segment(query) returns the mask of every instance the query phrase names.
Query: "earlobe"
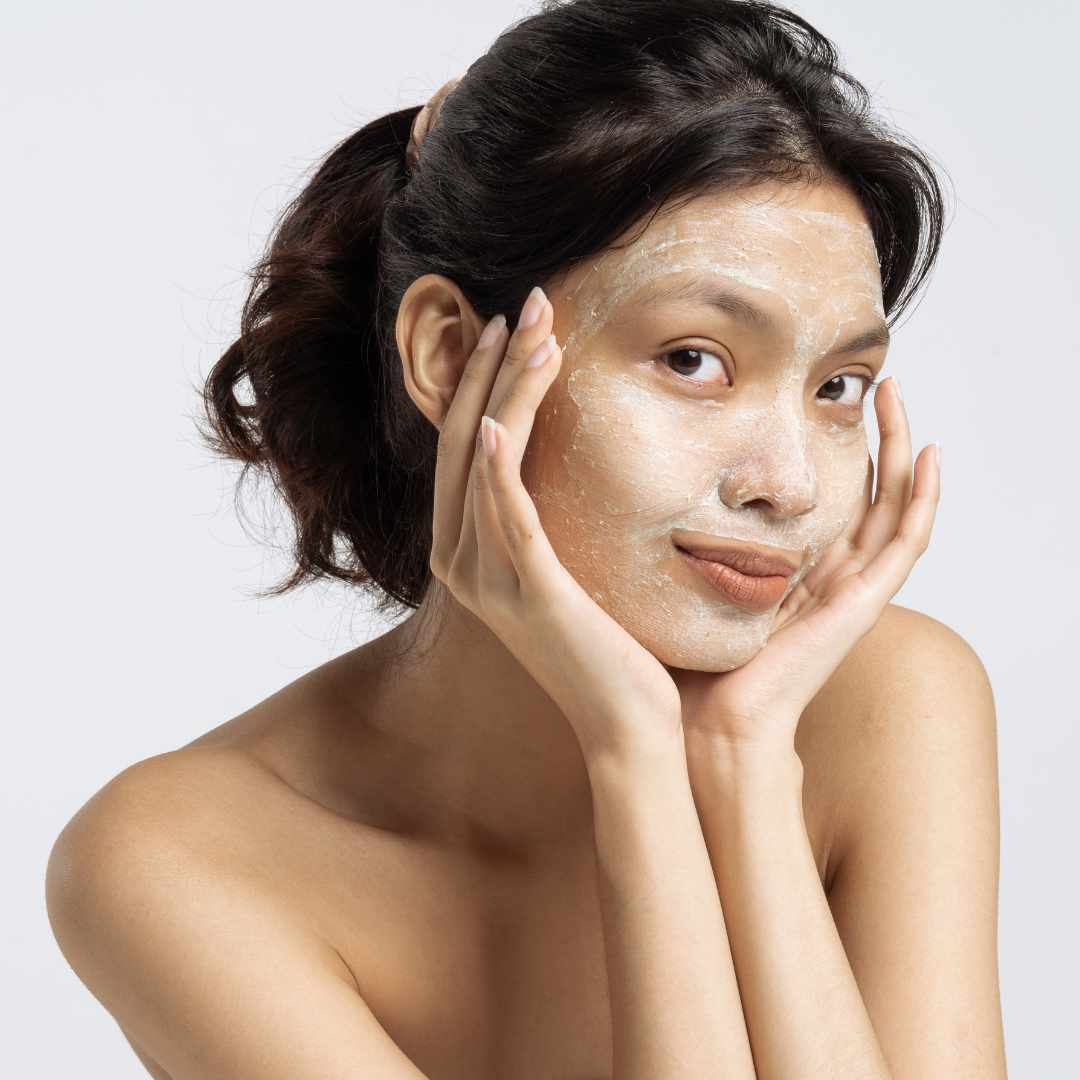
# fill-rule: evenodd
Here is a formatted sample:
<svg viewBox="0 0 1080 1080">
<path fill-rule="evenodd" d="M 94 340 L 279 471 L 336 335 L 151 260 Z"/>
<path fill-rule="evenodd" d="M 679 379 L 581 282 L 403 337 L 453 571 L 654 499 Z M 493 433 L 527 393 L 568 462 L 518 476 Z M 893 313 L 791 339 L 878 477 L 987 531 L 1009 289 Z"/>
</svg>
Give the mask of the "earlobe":
<svg viewBox="0 0 1080 1080">
<path fill-rule="evenodd" d="M 474 350 L 482 328 L 482 322 L 458 286 L 448 278 L 438 275 L 425 275 L 410 286 L 402 300 L 397 317 L 396 335 L 406 388 L 412 400 L 436 427 L 440 427 L 449 409 L 468 358 Z"/>
</svg>

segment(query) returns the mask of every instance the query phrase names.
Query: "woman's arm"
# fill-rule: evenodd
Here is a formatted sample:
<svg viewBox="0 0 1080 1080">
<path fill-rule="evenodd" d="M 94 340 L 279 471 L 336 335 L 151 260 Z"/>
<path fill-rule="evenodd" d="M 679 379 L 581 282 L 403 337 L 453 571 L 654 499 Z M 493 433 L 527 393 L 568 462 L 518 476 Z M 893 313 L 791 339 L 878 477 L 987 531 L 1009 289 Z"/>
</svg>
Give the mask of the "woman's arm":
<svg viewBox="0 0 1080 1080">
<path fill-rule="evenodd" d="M 876 501 L 789 598 L 767 647 L 745 667 L 718 678 L 691 673 L 676 674 L 682 693 L 691 780 L 722 899 L 758 1074 L 763 1080 L 799 1080 L 1003 1074 L 993 974 L 993 901 L 987 897 L 988 872 L 996 866 L 992 769 L 986 768 L 988 742 L 992 745 L 992 707 L 983 688 L 953 672 L 949 690 L 935 693 L 934 669 L 954 663 L 944 649 L 904 679 L 889 681 L 880 664 L 865 674 L 879 680 L 875 701 L 890 703 L 891 718 L 876 704 L 870 725 L 907 731 L 891 744 L 878 777 L 847 829 L 861 841 L 850 847 L 839 890 L 849 942 L 860 944 L 858 972 L 853 971 L 823 889 L 802 816 L 802 766 L 793 742 L 800 715 L 841 660 L 871 628 L 927 542 L 937 498 L 937 453 L 933 447 L 921 455 L 911 488 L 910 442 L 901 398 L 888 381 L 876 400 L 881 431 L 881 475 Z M 897 801 L 884 819 L 874 805 L 887 797 L 917 746 L 910 720 L 946 710 L 954 730 L 940 729 L 928 754 L 924 727 L 920 749 L 924 765 L 937 761 L 935 781 Z M 900 948 L 922 956 L 921 986 L 952 1019 L 928 1023 Z M 953 997 L 941 999 L 942 981 L 931 976 L 925 959 L 937 951 Z M 967 871 L 977 900 L 969 913 L 976 932 L 961 929 Z M 848 792 L 859 782 L 860 769 L 843 770 L 834 760 L 829 769 Z M 869 870 L 892 887 L 858 891 Z M 925 804 L 944 812 L 926 837 L 916 835 L 930 823 Z M 958 1046 L 975 1052 L 958 1074 Z M 868 701 L 857 685 L 847 686 L 850 702 Z M 876 992 L 868 1003 L 855 974 Z M 920 887 L 920 880 L 937 880 L 935 893 Z M 958 751 L 956 730 L 966 733 L 967 744 Z M 892 659 L 903 654 L 892 641 Z"/>
<path fill-rule="evenodd" d="M 666 748 L 591 761 L 589 768 L 612 1017 L 615 1080 L 664 1080 L 675 1077 L 750 1080 L 754 1072 L 723 916 L 687 777 L 681 739 Z"/>
<path fill-rule="evenodd" d="M 895 1080 L 942 1076 L 987 1080 L 1005 1077 L 996 966 L 997 810 L 993 702 L 980 664 L 960 639 L 930 620 L 895 609 L 827 688 L 810 721 L 834 728 L 821 742 L 831 776 L 843 777 L 844 795 L 831 824 L 830 892 L 826 898 L 802 817 L 802 765 L 795 755 L 768 761 L 738 754 L 710 739 L 687 734 L 693 788 L 720 889 L 759 1075 L 763 1079 L 890 1075 Z M 862 724 L 850 722 L 853 701 L 865 711 Z"/>
<path fill-rule="evenodd" d="M 508 342 L 504 330 L 488 328 L 470 362 L 442 428 L 432 566 L 458 599 L 489 624 L 562 709 L 578 735 L 590 778 L 612 1016 L 615 1080 L 752 1080 L 754 1071 L 720 903 L 689 783 L 678 693 L 663 667 L 604 613 L 559 564 L 542 531 L 534 505 L 521 483 L 519 468 L 535 410 L 558 370 L 560 354 L 549 338 L 553 310 L 545 299 L 539 319 Z M 483 420 L 483 454 L 473 452 L 484 411 L 498 415 L 499 423 Z M 529 356 L 542 358 L 529 368 Z"/>
<path fill-rule="evenodd" d="M 836 724 L 840 699 L 862 721 L 800 747 L 809 775 L 820 770 L 816 754 L 836 746 L 834 768 L 849 779 L 832 830 L 833 865 L 829 881 L 829 904 L 876 1034 L 895 1078 L 947 1076 L 964 1080 L 1004 1080 L 1005 1060 L 997 972 L 998 805 L 995 715 L 990 685 L 976 655 L 956 634 L 925 616 L 892 607 L 816 702 L 807 724 Z"/>
<path fill-rule="evenodd" d="M 793 750 L 787 760 L 753 761 L 691 737 L 691 775 L 730 933 L 745 1014 L 760 1080 L 884 1080 L 890 1074 L 823 892 L 802 817 L 802 767 Z"/>
</svg>

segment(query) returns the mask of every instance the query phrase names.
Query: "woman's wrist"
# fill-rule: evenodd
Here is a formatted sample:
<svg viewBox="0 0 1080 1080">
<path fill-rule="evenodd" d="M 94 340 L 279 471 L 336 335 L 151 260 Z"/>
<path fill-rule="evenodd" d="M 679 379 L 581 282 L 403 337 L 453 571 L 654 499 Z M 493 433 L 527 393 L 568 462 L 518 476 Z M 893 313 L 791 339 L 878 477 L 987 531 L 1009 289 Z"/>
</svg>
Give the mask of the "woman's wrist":
<svg viewBox="0 0 1080 1080">
<path fill-rule="evenodd" d="M 672 708 L 627 702 L 584 705 L 580 702 L 558 702 L 577 737 L 587 769 L 591 772 L 596 768 L 612 768 L 621 772 L 647 769 L 677 764 L 685 774 L 686 764 L 685 742 L 677 696 L 672 688 L 675 704 Z"/>
<path fill-rule="evenodd" d="M 624 777 L 644 777 L 666 775 L 687 776 L 687 755 L 684 734 L 680 726 L 661 723 L 635 722 L 623 719 L 606 725 L 592 724 L 587 728 L 576 728 L 586 767 L 594 786 L 599 781 L 619 781 Z"/>
<path fill-rule="evenodd" d="M 793 803 L 801 808 L 803 765 L 792 744 L 776 745 L 750 739 L 732 739 L 718 733 L 689 727 L 685 733 L 685 747 L 689 777 L 697 799 L 719 800 L 723 802 L 760 802 L 777 809 Z"/>
</svg>

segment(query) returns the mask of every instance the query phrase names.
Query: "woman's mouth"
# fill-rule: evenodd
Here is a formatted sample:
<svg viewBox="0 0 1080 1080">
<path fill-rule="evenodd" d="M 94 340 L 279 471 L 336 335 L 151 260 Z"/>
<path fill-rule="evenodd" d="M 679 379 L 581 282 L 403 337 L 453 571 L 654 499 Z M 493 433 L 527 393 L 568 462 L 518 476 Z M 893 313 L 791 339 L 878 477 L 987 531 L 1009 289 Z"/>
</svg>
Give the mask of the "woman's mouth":
<svg viewBox="0 0 1080 1080">
<path fill-rule="evenodd" d="M 789 580 L 800 566 L 791 557 L 773 553 L 767 553 L 734 544 L 719 546 L 677 543 L 676 548 L 685 562 L 728 600 L 731 604 L 744 610 L 758 612 L 765 611 L 779 602 L 787 589 Z"/>
</svg>

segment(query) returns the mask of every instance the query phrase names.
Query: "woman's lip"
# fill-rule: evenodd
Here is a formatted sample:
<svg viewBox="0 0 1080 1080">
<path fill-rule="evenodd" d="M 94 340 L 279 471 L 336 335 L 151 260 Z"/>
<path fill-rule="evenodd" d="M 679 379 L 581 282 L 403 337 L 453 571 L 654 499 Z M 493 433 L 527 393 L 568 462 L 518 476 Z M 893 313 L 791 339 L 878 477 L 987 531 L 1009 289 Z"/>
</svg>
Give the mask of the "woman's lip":
<svg viewBox="0 0 1080 1080">
<path fill-rule="evenodd" d="M 708 545 L 689 542 L 679 542 L 676 546 L 682 551 L 699 560 L 725 565 L 745 576 L 754 577 L 779 576 L 788 578 L 799 569 L 800 563 L 784 556 L 735 545 Z"/>
<path fill-rule="evenodd" d="M 789 578 L 798 568 L 785 558 L 741 548 L 707 547 L 679 544 L 677 548 L 684 561 L 735 606 L 750 611 L 765 611 L 779 602 L 787 589 Z"/>
</svg>

